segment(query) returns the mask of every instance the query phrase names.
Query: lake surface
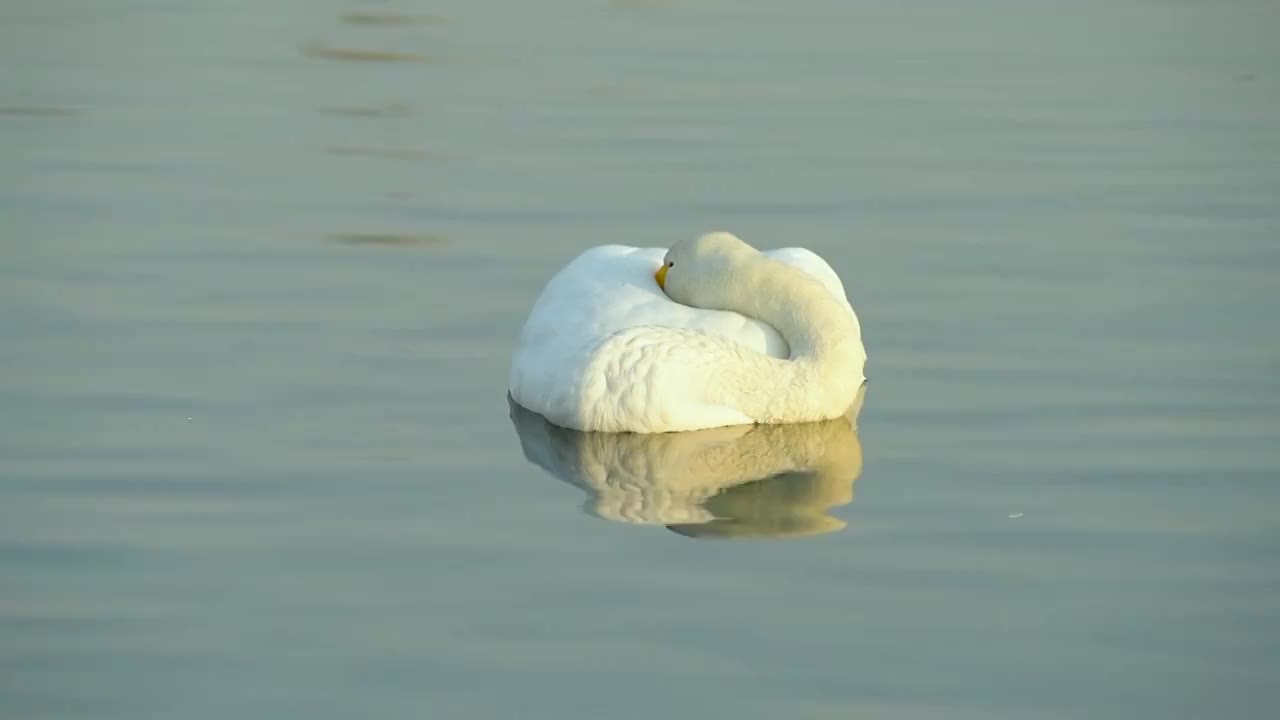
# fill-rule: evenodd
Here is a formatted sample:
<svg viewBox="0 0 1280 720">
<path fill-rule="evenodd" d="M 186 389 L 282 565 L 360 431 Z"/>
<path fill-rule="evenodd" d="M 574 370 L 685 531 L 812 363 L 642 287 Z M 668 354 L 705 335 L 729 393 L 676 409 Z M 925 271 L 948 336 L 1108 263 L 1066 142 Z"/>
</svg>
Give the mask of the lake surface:
<svg viewBox="0 0 1280 720">
<path fill-rule="evenodd" d="M 496 3 L 324 0 L 193 2 L 27 1 L 0 7 L 0 716 L 7 718 L 778 718 L 1264 718 L 1280 704 L 1280 15 L 1274 2 L 887 3 L 639 0 Z M 856 429 L 832 429 L 821 468 L 750 485 L 719 477 L 675 491 L 645 475 L 618 487 L 550 473 L 575 458 L 651 457 L 676 469 L 703 446 L 622 449 L 520 423 L 504 395 L 512 339 L 543 283 L 581 249 L 604 242 L 654 246 L 722 227 L 761 247 L 807 245 L 839 271 L 862 318 L 871 377 Z M 740 533 L 703 531 L 738 511 Z"/>
</svg>

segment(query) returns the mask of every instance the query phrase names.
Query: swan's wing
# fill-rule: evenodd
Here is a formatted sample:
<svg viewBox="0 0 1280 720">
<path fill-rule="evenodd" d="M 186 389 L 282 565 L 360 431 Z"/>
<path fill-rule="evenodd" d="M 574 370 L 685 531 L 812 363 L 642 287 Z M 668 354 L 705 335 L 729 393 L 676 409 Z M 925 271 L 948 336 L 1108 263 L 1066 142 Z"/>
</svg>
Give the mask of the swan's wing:
<svg viewBox="0 0 1280 720">
<path fill-rule="evenodd" d="M 768 361 L 758 352 L 743 345 L 703 331 L 659 326 L 628 327 L 605 338 L 585 353 L 579 383 L 564 410 L 570 426 L 610 431 L 666 432 L 753 423 L 753 419 L 736 406 L 726 403 L 719 393 L 708 391 L 721 381 L 726 367 L 737 368 Z"/>
<path fill-rule="evenodd" d="M 665 252 L 663 248 L 636 248 L 615 245 L 591 248 L 577 257 L 552 278 L 535 304 L 526 323 L 521 342 L 554 335 L 569 340 L 597 339 L 630 327 L 648 325 L 699 330 L 775 357 L 786 358 L 790 349 L 776 330 L 767 324 L 734 312 L 694 308 L 674 302 L 659 288 L 653 278 L 653 271 L 660 266 Z M 848 306 L 840 279 L 827 263 L 814 253 L 802 248 L 786 248 L 766 253 L 814 276 Z"/>
<path fill-rule="evenodd" d="M 700 330 L 776 357 L 786 357 L 790 350 L 777 331 L 769 325 L 733 312 L 693 308 L 673 302 L 656 284 L 652 274 L 661 264 L 665 250 L 658 248 L 634 248 L 619 246 L 603 246 L 586 250 L 552 278 L 533 307 L 520 339 L 521 345 L 554 335 L 565 341 L 574 342 L 595 340 L 630 327 L 649 325 Z"/>
<path fill-rule="evenodd" d="M 818 280 L 826 287 L 853 312 L 840 278 L 827 262 L 814 252 L 804 248 L 784 248 L 764 252 L 769 256 L 805 271 Z"/>
<path fill-rule="evenodd" d="M 727 340 L 733 352 L 748 351 L 785 359 L 790 349 L 773 327 L 737 313 L 693 308 L 673 302 L 657 285 L 652 274 L 660 265 L 666 251 L 660 248 L 636 248 L 616 246 L 595 247 L 582 253 L 552 278 L 537 300 L 519 336 L 509 378 L 510 393 L 522 405 L 569 427 L 586 427 L 579 418 L 582 409 L 608 396 L 609 389 L 599 387 L 590 380 L 594 370 L 587 366 L 600 360 L 601 343 L 622 333 L 629 334 L 628 342 L 673 342 L 673 336 L 660 330 L 697 331 L 720 350 Z M 804 249 L 786 249 L 769 253 L 814 275 L 843 300 L 843 288 L 833 270 L 818 255 Z M 731 408 L 706 407 L 704 427 L 751 421 Z M 694 334 L 680 334 L 681 356 L 695 356 L 702 344 Z M 666 350 L 654 348 L 655 358 Z M 652 367 L 662 367 L 655 359 Z"/>
</svg>

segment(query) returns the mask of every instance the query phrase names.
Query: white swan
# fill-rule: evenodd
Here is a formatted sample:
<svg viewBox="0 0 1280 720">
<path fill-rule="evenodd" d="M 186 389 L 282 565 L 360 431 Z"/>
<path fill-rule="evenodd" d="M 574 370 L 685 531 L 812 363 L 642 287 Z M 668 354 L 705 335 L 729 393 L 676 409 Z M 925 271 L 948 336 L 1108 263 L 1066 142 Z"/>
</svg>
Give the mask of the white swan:
<svg viewBox="0 0 1280 720">
<path fill-rule="evenodd" d="M 823 422 L 756 426 L 741 425 L 692 432 L 652 434 L 580 432 L 555 426 L 541 416 L 510 402 L 510 415 L 526 458 L 548 473 L 587 492 L 586 511 L 592 515 L 619 523 L 665 526 L 678 533 L 694 537 L 792 537 L 826 533 L 844 528 L 845 522 L 827 513 L 833 508 L 852 502 L 854 485 L 862 470 L 862 452 L 856 433 L 856 420 L 863 396 L 861 391 L 846 416 Z"/>
<path fill-rule="evenodd" d="M 717 232 L 677 243 L 669 250 L 606 246 L 589 249 L 554 276 L 536 302 L 518 338 L 508 383 L 513 400 L 560 426 L 579 430 L 645 433 L 692 430 L 742 424 L 769 424 L 817 421 L 839 417 L 851 406 L 864 378 L 865 353 L 856 316 L 834 271 L 816 254 L 796 247 L 763 254 L 729 233 Z"/>
</svg>

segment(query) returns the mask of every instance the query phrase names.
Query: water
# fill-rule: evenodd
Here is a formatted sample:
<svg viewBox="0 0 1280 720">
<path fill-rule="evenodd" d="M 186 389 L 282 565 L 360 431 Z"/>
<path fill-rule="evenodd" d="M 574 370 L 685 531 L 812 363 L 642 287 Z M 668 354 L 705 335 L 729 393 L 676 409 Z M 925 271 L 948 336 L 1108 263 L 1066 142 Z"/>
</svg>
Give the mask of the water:
<svg viewBox="0 0 1280 720">
<path fill-rule="evenodd" d="M 1280 357 L 1274 316 L 1280 267 L 1280 16 L 1273 2 L 935 3 L 574 1 L 489 3 L 331 0 L 224 2 L 10 2 L 0 12 L 0 464 L 0 715 L 9 718 L 268 717 L 617 718 L 682 717 L 1073 718 L 1270 717 L 1280 669 Z M 511 340 L 543 282 L 580 249 L 605 241 L 650 246 L 721 227 L 763 246 L 807 245 L 832 261 L 863 318 L 871 378 L 856 437 L 861 472 L 850 486 L 772 482 L 715 495 L 712 501 L 821 523 L 802 539 L 707 540 L 664 528 L 662 514 L 600 512 L 600 492 L 558 480 L 527 460 L 504 394 Z"/>
</svg>

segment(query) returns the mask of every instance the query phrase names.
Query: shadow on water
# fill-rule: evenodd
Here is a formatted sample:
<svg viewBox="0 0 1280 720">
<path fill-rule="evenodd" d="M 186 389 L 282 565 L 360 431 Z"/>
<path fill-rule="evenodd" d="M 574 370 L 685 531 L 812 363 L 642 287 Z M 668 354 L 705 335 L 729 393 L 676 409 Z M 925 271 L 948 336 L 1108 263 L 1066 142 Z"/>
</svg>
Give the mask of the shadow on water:
<svg viewBox="0 0 1280 720">
<path fill-rule="evenodd" d="M 315 59 L 362 62 L 389 62 L 424 63 L 443 62 L 445 58 L 433 55 L 397 51 L 344 48 L 313 44 L 302 46 L 300 52 L 304 57 Z"/>
<path fill-rule="evenodd" d="M 342 23 L 353 25 L 378 26 L 410 26 L 439 25 L 445 23 L 445 18 L 433 15 L 425 15 L 384 12 L 361 11 L 344 13 L 339 18 Z"/>
<path fill-rule="evenodd" d="M 662 525 L 681 535 L 698 538 L 774 538 L 819 535 L 845 528 L 845 523 L 827 512 L 853 501 L 853 485 L 862 471 L 862 451 L 855 429 L 866 386 L 843 418 L 818 423 L 726 427 L 694 432 L 654 434 L 580 432 L 559 427 L 509 399 L 510 415 L 526 459 L 563 481 L 587 491 L 586 511 L 598 517 L 628 524 Z"/>
</svg>

